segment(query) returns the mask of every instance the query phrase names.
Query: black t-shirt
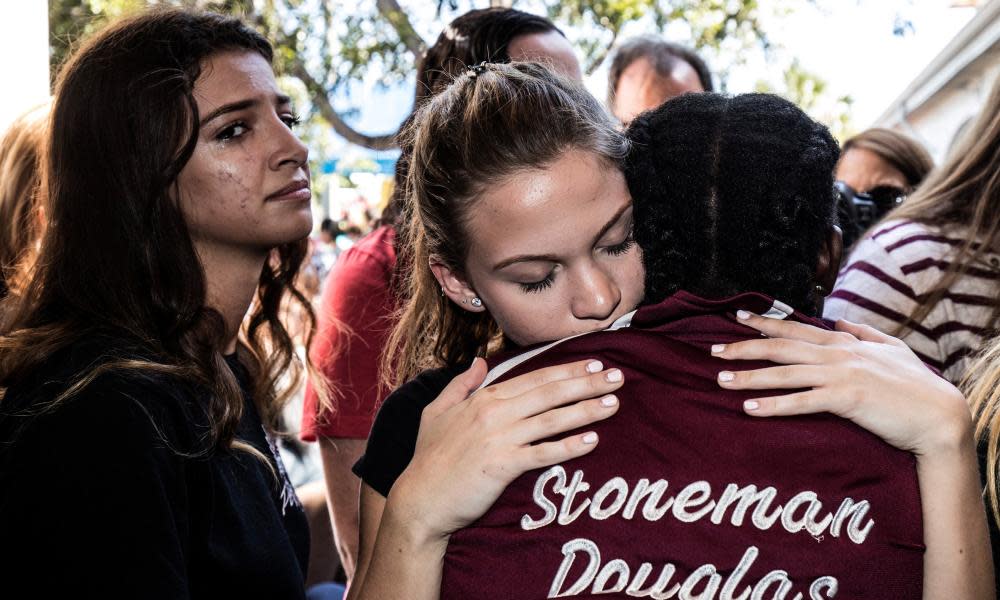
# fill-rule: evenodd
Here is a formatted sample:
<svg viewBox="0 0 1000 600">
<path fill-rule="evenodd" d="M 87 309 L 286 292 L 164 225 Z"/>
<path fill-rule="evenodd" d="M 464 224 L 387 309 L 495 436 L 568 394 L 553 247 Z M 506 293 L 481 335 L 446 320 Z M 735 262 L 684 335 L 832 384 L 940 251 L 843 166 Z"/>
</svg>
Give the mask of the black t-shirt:
<svg viewBox="0 0 1000 600">
<path fill-rule="evenodd" d="M 405 470 L 413 456 L 423 409 L 437 397 L 454 377 L 463 371 L 458 368 L 442 368 L 425 371 L 387 396 L 377 415 L 370 433 L 365 453 L 352 468 L 353 472 L 382 496 L 387 496 L 399 475 Z"/>
<path fill-rule="evenodd" d="M 243 387 L 246 400 L 236 435 L 270 460 L 272 469 L 247 452 L 226 449 L 202 452 L 207 429 L 203 405 L 206 394 L 166 376 L 115 373 L 103 375 L 52 411 L 28 418 L 22 416 L 54 398 L 87 367 L 104 359 L 106 349 L 92 343 L 61 352 L 43 368 L 9 388 L 0 405 L 0 570 L 4 575 L 0 593 L 4 598 L 82 597 L 163 599 L 202 598 L 304 599 L 304 576 L 308 559 L 308 527 L 304 514 L 284 476 L 246 389 L 247 373 L 234 358 L 227 360 Z"/>
</svg>

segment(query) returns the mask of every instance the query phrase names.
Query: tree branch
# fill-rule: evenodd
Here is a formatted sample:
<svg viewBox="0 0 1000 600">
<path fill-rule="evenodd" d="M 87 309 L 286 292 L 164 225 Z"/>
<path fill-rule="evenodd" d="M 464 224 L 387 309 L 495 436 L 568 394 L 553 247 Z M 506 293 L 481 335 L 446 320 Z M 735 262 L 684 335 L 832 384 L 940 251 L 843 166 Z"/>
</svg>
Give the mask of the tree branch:
<svg viewBox="0 0 1000 600">
<path fill-rule="evenodd" d="M 586 71 L 586 76 L 590 76 L 602 65 L 613 48 L 618 36 L 619 31 L 616 27 L 611 30 L 612 35 L 611 39 L 604 49 L 597 56 L 593 58 Z"/>
<path fill-rule="evenodd" d="M 346 123 L 334 109 L 329 99 L 328 92 L 321 83 L 311 76 L 300 59 L 296 57 L 291 64 L 291 74 L 300 79 L 305 86 L 323 118 L 330 123 L 335 132 L 350 142 L 374 150 L 388 150 L 396 147 L 395 138 L 396 132 L 373 136 L 360 133 Z"/>
<path fill-rule="evenodd" d="M 396 0 L 376 0 L 376 5 L 380 13 L 394 28 L 407 48 L 418 61 L 422 58 L 427 48 L 426 43 L 416 31 L 408 17 Z"/>
</svg>

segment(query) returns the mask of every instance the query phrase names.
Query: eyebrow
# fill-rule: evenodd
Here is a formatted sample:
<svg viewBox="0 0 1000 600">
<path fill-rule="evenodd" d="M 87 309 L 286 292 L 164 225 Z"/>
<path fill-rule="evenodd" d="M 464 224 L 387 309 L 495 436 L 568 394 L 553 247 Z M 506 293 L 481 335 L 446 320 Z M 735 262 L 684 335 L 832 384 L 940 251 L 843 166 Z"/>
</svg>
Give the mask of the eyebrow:
<svg viewBox="0 0 1000 600">
<path fill-rule="evenodd" d="M 537 261 L 558 262 L 559 258 L 555 255 L 550 254 L 536 255 L 529 255 L 518 255 L 503 260 L 492 267 L 494 271 L 502 269 L 519 262 L 532 262 Z M 595 245 L 606 235 L 608 231 L 618 223 L 626 211 L 632 207 L 632 203 L 630 202 L 620 208 L 602 228 L 594 238 L 592 244 Z"/>
<path fill-rule="evenodd" d="M 261 102 L 256 99 L 247 99 L 223 105 L 212 111 L 200 121 L 200 126 L 203 126 L 222 115 L 243 110 L 257 106 Z M 276 106 L 280 106 L 291 103 L 290 96 L 279 94 L 274 97 Z"/>
</svg>

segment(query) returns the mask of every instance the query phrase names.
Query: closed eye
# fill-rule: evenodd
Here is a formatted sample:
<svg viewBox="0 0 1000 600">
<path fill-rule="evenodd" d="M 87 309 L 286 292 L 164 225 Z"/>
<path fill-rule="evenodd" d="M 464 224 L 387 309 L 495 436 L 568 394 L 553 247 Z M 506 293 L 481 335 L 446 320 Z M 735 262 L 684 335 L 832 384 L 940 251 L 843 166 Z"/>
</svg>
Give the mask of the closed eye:
<svg viewBox="0 0 1000 600">
<path fill-rule="evenodd" d="M 522 290 L 527 293 L 535 293 L 540 292 L 552 286 L 554 278 L 553 274 L 551 271 L 546 277 L 541 280 L 534 282 L 525 282 L 519 283 Z"/>
<path fill-rule="evenodd" d="M 618 256 L 627 253 L 635 244 L 634 238 L 631 233 L 622 242 L 614 245 L 603 248 L 603 251 L 607 254 L 613 256 Z"/>
</svg>

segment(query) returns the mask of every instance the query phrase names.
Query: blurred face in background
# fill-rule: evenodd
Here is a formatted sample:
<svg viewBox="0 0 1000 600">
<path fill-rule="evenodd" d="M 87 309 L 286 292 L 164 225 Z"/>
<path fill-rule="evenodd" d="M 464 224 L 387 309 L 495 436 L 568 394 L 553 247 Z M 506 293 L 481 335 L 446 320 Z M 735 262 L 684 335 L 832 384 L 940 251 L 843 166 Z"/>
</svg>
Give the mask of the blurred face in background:
<svg viewBox="0 0 1000 600">
<path fill-rule="evenodd" d="M 614 95 L 613 114 L 623 123 L 627 123 L 640 113 L 657 107 L 670 99 L 688 92 L 705 92 L 697 72 L 691 65 L 682 60 L 677 60 L 669 77 L 663 77 L 648 58 L 639 58 L 631 63 L 622 71 Z"/>
<path fill-rule="evenodd" d="M 859 147 L 852 147 L 843 154 L 837 166 L 835 179 L 844 182 L 856 191 L 864 193 L 880 187 L 891 187 L 907 192 L 911 191 L 904 174 L 895 168 L 873 151 Z"/>
<path fill-rule="evenodd" d="M 515 37 L 508 45 L 508 52 L 513 62 L 538 62 L 550 66 L 553 71 L 576 81 L 582 81 L 582 73 L 579 62 L 571 45 L 563 35 L 556 31 L 528 34 Z"/>
</svg>

